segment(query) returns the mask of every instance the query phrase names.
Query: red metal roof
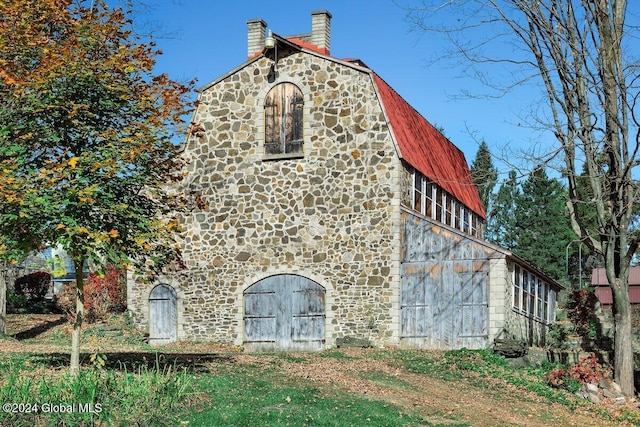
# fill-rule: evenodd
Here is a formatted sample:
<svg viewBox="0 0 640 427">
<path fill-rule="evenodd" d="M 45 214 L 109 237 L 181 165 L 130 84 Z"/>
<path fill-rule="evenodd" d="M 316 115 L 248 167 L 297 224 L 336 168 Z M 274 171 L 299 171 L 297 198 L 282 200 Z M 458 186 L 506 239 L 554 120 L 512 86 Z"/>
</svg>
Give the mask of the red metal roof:
<svg viewBox="0 0 640 427">
<path fill-rule="evenodd" d="M 377 74 L 373 73 L 374 80 L 378 88 L 391 127 L 403 159 L 461 202 L 467 207 L 483 218 L 487 217 L 469 168 L 463 153 L 409 104 Z"/>
<path fill-rule="evenodd" d="M 321 48 L 309 42 L 305 41 L 302 39 L 294 37 L 287 37 L 286 39 L 291 42 L 301 47 L 315 52 L 324 55 L 329 55 L 329 50 L 325 48 Z"/>
<path fill-rule="evenodd" d="M 398 145 L 401 157 L 420 172 L 456 198 L 460 202 L 486 220 L 486 214 L 468 165 L 463 153 L 441 133 L 436 129 L 416 110 L 382 79 L 375 72 L 371 72 L 381 98 L 381 102 L 385 110 L 391 130 Z M 320 49 L 316 46 L 297 38 L 286 38 L 288 42 L 324 55 L 328 55 L 327 49 Z M 343 60 L 363 67 L 368 68 L 361 60 L 351 58 Z"/>
</svg>

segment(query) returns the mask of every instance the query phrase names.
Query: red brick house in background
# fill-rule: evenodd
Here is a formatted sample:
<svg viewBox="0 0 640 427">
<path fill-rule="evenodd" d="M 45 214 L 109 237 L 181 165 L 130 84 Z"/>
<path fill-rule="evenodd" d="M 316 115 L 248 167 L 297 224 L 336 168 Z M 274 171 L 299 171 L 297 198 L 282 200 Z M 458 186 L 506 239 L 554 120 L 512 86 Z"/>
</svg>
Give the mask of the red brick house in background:
<svg viewBox="0 0 640 427">
<path fill-rule="evenodd" d="M 267 24 L 261 19 L 248 21 L 248 60 L 202 88 L 192 120 L 195 125 L 183 144 L 188 166 L 181 191 L 202 195 L 203 207 L 183 217 L 180 241 L 186 269 L 148 284 L 131 273 L 128 286 L 128 306 L 139 326 L 148 330 L 151 342 L 160 343 L 181 339 L 209 340 L 238 345 L 249 351 L 319 350 L 337 345 L 341 339 L 359 338 L 378 346 L 394 345 L 432 348 L 489 347 L 496 337 L 509 335 L 536 344 L 544 343 L 547 327 L 555 320 L 555 298 L 560 286 L 517 255 L 482 240 L 482 229 L 486 216 L 463 153 L 427 121 L 365 63 L 356 59 L 339 59 L 330 55 L 330 14 L 326 11 L 312 12 L 312 33 L 287 37 L 267 33 Z"/>
</svg>

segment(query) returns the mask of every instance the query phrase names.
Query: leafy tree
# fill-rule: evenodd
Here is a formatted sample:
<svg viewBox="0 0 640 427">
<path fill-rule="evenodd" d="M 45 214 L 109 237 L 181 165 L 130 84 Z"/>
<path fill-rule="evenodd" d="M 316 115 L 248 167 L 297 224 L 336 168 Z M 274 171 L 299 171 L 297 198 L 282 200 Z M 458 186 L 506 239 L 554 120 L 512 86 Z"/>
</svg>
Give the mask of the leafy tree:
<svg viewBox="0 0 640 427">
<path fill-rule="evenodd" d="M 529 176 L 527 180 L 522 183 L 521 195 L 517 200 L 517 206 L 515 211 L 516 227 L 516 244 L 514 250 L 521 256 L 540 268 L 552 278 L 558 281 L 566 277 L 566 262 L 565 255 L 567 245 L 575 238 L 568 218 L 566 206 L 566 192 L 558 180 L 549 177 L 543 167 L 538 167 Z"/>
<path fill-rule="evenodd" d="M 635 212 L 640 193 L 637 179 L 632 173 L 640 160 L 640 118 L 636 110 L 639 95 L 636 39 L 640 28 L 627 22 L 627 16 L 637 16 L 637 3 L 624 0 L 464 0 L 456 1 L 424 0 L 412 15 L 422 29 L 445 35 L 453 49 L 488 87 L 502 94 L 525 83 L 538 82 L 545 97 L 543 108 L 532 108 L 531 122 L 539 129 L 544 126 L 556 143 L 543 158 L 559 158 L 567 182 L 569 215 L 574 233 L 595 254 L 602 257 L 608 281 L 612 289 L 615 330 L 614 351 L 614 375 L 626 396 L 634 393 L 631 308 L 628 290 L 629 268 L 640 242 Z M 580 188 L 587 185 L 593 198 L 584 201 Z M 595 218 L 581 209 L 587 203 L 593 203 Z M 502 72 L 506 80 L 495 79 L 496 72 Z M 580 179 L 582 164 L 587 174 Z"/>
<path fill-rule="evenodd" d="M 520 191 L 517 180 L 516 172 L 511 170 L 507 179 L 500 186 L 498 191 L 494 197 L 491 207 L 488 214 L 485 237 L 487 240 L 505 248 L 512 250 L 516 248 L 516 213 L 517 205 L 517 201 L 520 196 Z"/>
<path fill-rule="evenodd" d="M 485 141 L 482 141 L 476 154 L 476 156 L 471 166 L 471 173 L 476 186 L 486 211 L 490 211 L 493 191 L 498 179 L 498 170 L 494 165 L 492 160 L 491 153 Z"/>
<path fill-rule="evenodd" d="M 187 97 L 192 84 L 180 84 L 163 75 L 153 75 L 154 59 L 159 53 L 152 44 L 143 42 L 129 30 L 128 13 L 118 9 L 110 10 L 105 1 L 92 1 L 90 5 L 68 0 L 7 0 L 0 4 L 0 196 L 0 233 L 14 246 L 25 251 L 33 250 L 43 242 L 60 245 L 73 258 L 76 274 L 76 313 L 72 339 L 71 372 L 77 374 L 79 367 L 80 334 L 84 313 L 84 268 L 87 263 L 125 265 L 135 257 L 166 247 L 175 224 L 168 212 L 180 203 L 168 195 L 167 183 L 177 179 L 181 164 L 178 148 L 171 141 L 188 106 Z"/>
</svg>

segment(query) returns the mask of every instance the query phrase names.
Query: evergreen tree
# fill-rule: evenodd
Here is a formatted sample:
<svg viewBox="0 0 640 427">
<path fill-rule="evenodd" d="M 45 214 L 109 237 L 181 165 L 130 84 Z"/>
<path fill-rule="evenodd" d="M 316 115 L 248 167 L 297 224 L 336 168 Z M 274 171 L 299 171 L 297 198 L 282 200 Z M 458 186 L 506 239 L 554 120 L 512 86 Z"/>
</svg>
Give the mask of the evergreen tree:
<svg viewBox="0 0 640 427">
<path fill-rule="evenodd" d="M 566 207 L 566 191 L 558 180 L 549 177 L 543 167 L 537 167 L 522 185 L 521 195 L 517 200 L 517 206 L 515 211 L 516 229 L 516 244 L 513 249 L 516 253 L 540 268 L 553 278 L 557 280 L 565 279 L 566 273 L 566 261 L 565 256 L 567 245 L 576 238 L 572 232 Z"/>
<path fill-rule="evenodd" d="M 488 218 L 486 226 L 485 238 L 491 242 L 508 249 L 513 249 L 516 245 L 516 224 L 515 217 L 516 201 L 520 196 L 520 192 L 515 171 L 511 170 L 507 179 L 501 185 L 498 191 L 495 195 L 488 213 Z"/>
<path fill-rule="evenodd" d="M 479 194 L 481 200 L 487 212 L 490 210 L 492 200 L 493 190 L 497 182 L 498 172 L 492 161 L 489 149 L 485 141 L 482 141 L 476 154 L 476 156 L 471 166 L 471 173 Z"/>
</svg>

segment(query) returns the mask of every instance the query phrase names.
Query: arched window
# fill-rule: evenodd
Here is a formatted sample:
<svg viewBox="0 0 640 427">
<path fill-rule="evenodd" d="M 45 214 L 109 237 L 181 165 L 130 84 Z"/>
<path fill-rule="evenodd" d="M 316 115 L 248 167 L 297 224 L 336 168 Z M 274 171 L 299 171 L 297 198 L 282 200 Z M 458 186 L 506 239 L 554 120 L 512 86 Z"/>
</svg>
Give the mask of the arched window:
<svg viewBox="0 0 640 427">
<path fill-rule="evenodd" d="M 291 83 L 282 83 L 273 87 L 268 93 L 265 99 L 264 107 L 265 111 L 265 154 L 277 154 L 302 153 L 303 137 L 303 112 L 304 102 L 302 93 L 298 87 Z"/>
</svg>

